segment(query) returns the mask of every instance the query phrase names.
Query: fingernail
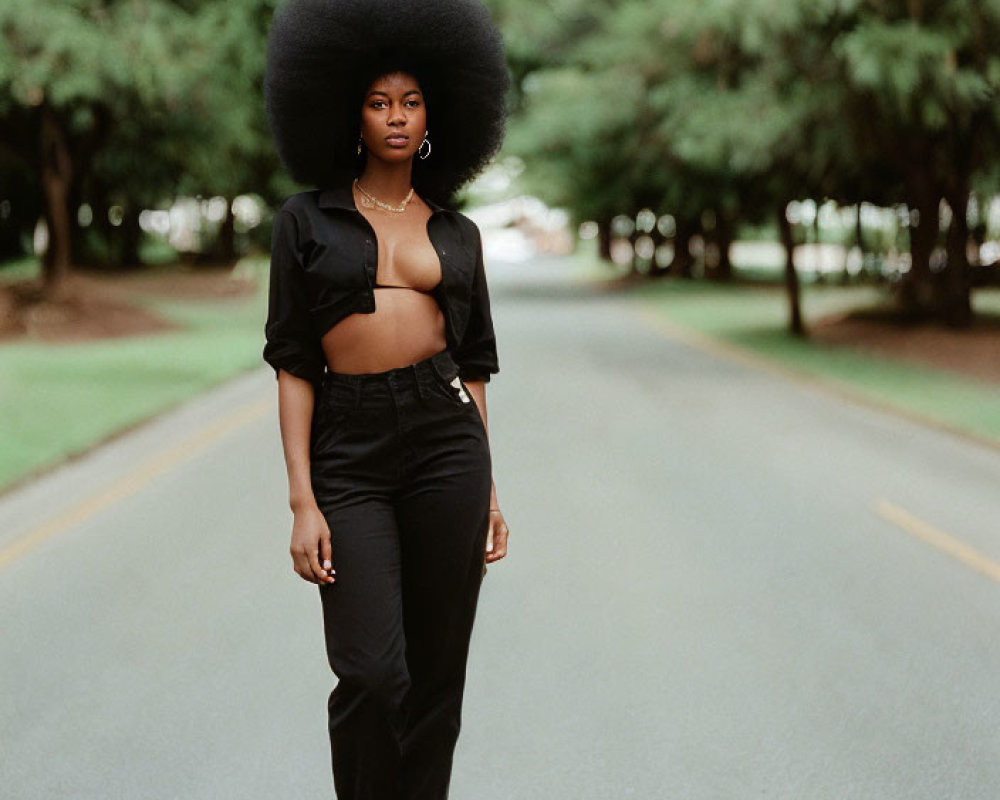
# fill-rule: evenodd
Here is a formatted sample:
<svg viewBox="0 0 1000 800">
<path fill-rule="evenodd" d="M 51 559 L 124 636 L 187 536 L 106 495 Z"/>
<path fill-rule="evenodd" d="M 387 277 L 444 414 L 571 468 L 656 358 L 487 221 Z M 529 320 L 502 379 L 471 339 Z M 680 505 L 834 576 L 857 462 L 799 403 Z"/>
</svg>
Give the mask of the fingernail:
<svg viewBox="0 0 1000 800">
<path fill-rule="evenodd" d="M 329 560 L 325 560 L 323 563 L 324 568 L 329 570 L 331 567 L 331 563 Z"/>
</svg>

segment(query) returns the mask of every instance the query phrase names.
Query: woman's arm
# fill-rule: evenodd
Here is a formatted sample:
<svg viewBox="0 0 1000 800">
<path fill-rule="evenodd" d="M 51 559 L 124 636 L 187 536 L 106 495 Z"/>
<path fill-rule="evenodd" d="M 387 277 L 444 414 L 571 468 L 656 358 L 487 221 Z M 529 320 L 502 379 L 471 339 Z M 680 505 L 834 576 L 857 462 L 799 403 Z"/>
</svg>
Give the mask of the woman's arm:
<svg viewBox="0 0 1000 800">
<path fill-rule="evenodd" d="M 289 503 L 294 516 L 290 552 L 296 573 L 304 579 L 317 584 L 333 583 L 335 574 L 331 562 L 331 537 L 329 527 L 315 500 L 310 477 L 310 443 L 312 419 L 315 400 L 315 388 L 311 382 L 280 369 L 278 379 L 279 424 L 289 485 Z"/>
<path fill-rule="evenodd" d="M 508 529 L 502 513 L 498 511 L 499 507 L 495 483 L 491 481 L 489 525 L 486 547 L 486 562 L 492 562 L 503 558 L 507 551 Z M 476 404 L 483 421 L 484 428 L 489 439 L 485 391 L 486 381 L 464 381 Z"/>
</svg>

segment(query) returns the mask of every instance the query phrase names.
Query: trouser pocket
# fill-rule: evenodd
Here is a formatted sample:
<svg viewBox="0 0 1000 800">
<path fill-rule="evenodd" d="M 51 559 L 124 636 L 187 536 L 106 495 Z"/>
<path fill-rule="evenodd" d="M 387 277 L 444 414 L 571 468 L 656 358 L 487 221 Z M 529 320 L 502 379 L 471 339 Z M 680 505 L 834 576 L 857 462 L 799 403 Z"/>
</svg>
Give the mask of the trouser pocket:
<svg viewBox="0 0 1000 800">
<path fill-rule="evenodd" d="M 433 372 L 434 379 L 433 384 L 440 394 L 456 404 L 464 406 L 474 403 L 468 388 L 459 376 L 457 368 L 451 369 L 435 365 Z"/>
</svg>

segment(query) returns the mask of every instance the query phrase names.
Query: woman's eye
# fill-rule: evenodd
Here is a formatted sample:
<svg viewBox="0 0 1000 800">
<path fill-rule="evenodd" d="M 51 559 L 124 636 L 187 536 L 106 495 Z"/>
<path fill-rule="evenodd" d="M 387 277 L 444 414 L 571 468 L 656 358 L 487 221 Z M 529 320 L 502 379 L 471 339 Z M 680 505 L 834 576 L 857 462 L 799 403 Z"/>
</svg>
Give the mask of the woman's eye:
<svg viewBox="0 0 1000 800">
<path fill-rule="evenodd" d="M 386 105 L 386 101 L 380 100 L 375 100 L 370 105 L 371 108 L 381 108 Z M 419 106 L 420 102 L 419 100 L 408 100 L 405 104 L 410 107 L 415 107 Z"/>
</svg>

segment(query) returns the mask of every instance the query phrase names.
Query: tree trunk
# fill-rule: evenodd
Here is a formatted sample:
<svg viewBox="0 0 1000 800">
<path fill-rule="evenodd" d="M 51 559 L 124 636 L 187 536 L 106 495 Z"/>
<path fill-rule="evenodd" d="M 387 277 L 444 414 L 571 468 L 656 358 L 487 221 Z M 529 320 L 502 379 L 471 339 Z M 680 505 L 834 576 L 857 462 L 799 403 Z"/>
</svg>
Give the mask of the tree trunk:
<svg viewBox="0 0 1000 800">
<path fill-rule="evenodd" d="M 913 197 L 919 216 L 917 227 L 910 227 L 910 244 L 911 266 L 902 283 L 900 295 L 904 311 L 911 317 L 916 319 L 927 318 L 933 314 L 934 306 L 934 295 L 933 278 L 930 268 L 930 258 L 938 239 L 940 216 L 940 199 L 937 192 L 933 191 L 925 180 L 921 179 L 913 182 Z"/>
<path fill-rule="evenodd" d="M 812 222 L 812 229 L 816 268 L 815 273 L 815 279 L 818 284 L 822 284 L 826 283 L 826 276 L 823 270 L 824 262 L 820 245 L 819 203 L 817 205 L 816 212 Z"/>
<path fill-rule="evenodd" d="M 941 312 L 944 323 L 957 328 L 967 328 L 972 324 L 973 314 L 971 303 L 971 278 L 967 252 L 969 234 L 967 220 L 968 193 L 964 191 L 956 191 L 946 199 L 953 213 L 947 236 L 947 265 L 945 270 L 943 291 L 941 299 Z"/>
<path fill-rule="evenodd" d="M 859 200 L 856 207 L 855 224 L 855 246 L 858 248 L 860 261 L 859 270 L 859 275 L 864 275 L 865 255 L 865 250 L 863 233 L 862 214 L 862 209 L 863 203 Z M 847 266 L 847 261 L 850 251 L 848 247 L 848 252 L 845 256 L 844 283 L 849 283 L 850 278 Z"/>
<path fill-rule="evenodd" d="M 45 214 L 48 229 L 49 241 L 43 264 L 43 291 L 50 297 L 57 295 L 70 270 L 71 240 L 71 229 L 69 207 L 69 196 L 72 178 L 72 163 L 64 132 L 56 114 L 47 101 L 42 104 L 39 137 L 41 182 L 46 205 Z"/>
<path fill-rule="evenodd" d="M 629 264 L 629 274 L 635 276 L 641 275 L 642 274 L 638 267 L 639 258 L 636 252 L 636 242 L 640 235 L 637 231 L 634 230 L 627 238 L 631 249 L 631 256 Z"/>
<path fill-rule="evenodd" d="M 975 196 L 978 212 L 975 224 L 969 232 L 971 253 L 970 264 L 977 267 L 982 265 L 981 254 L 981 249 L 987 240 L 988 228 L 986 219 L 990 198 L 977 192 Z"/>
<path fill-rule="evenodd" d="M 606 261 L 611 261 L 611 222 L 609 217 L 597 220 L 598 231 L 597 240 L 599 257 Z"/>
<path fill-rule="evenodd" d="M 119 245 L 117 253 L 118 266 L 126 270 L 131 270 L 140 267 L 141 263 L 138 249 L 142 234 L 138 219 L 138 209 L 133 203 L 128 202 L 123 205 L 123 217 L 121 225 L 115 229 L 115 236 L 118 240 Z"/>
<path fill-rule="evenodd" d="M 856 205 L 855 226 L 855 243 L 863 258 L 865 251 L 863 232 L 862 210 L 863 204 L 860 200 Z"/>
<path fill-rule="evenodd" d="M 227 199 L 227 207 L 226 214 L 221 224 L 218 235 L 218 251 L 220 260 L 227 263 L 235 261 L 237 256 L 236 252 L 235 233 L 235 219 L 232 210 L 232 202 Z"/>
<path fill-rule="evenodd" d="M 784 276 L 784 281 L 789 304 L 789 332 L 796 336 L 801 337 L 807 335 L 801 312 L 800 293 L 800 286 L 794 262 L 794 252 L 795 244 L 791 225 L 786 216 L 786 202 L 778 203 L 777 218 L 781 241 L 786 253 Z"/>
<path fill-rule="evenodd" d="M 676 225 L 676 231 L 674 239 L 674 252 L 672 260 L 668 268 L 670 274 L 679 277 L 688 278 L 692 277 L 693 258 L 690 252 L 690 242 L 697 230 L 697 225 L 688 219 L 678 218 Z"/>
<path fill-rule="evenodd" d="M 733 276 L 732 264 L 730 257 L 730 250 L 734 238 L 735 230 L 732 220 L 720 213 L 717 217 L 715 236 L 715 243 L 718 249 L 718 263 L 709 276 L 712 280 L 721 281 L 730 281 Z"/>
<path fill-rule="evenodd" d="M 648 234 L 651 238 L 653 242 L 653 256 L 650 264 L 649 277 L 662 277 L 669 274 L 668 267 L 660 265 L 657 260 L 657 253 L 662 245 L 666 243 L 667 239 L 660 231 L 658 227 L 654 226 L 652 231 Z"/>
<path fill-rule="evenodd" d="M 67 206 L 69 210 L 70 234 L 69 252 L 70 263 L 78 267 L 84 264 L 86 260 L 83 250 L 84 229 L 80 225 L 78 218 L 78 210 L 82 203 L 82 186 L 77 174 L 72 182 L 67 197 Z"/>
</svg>

